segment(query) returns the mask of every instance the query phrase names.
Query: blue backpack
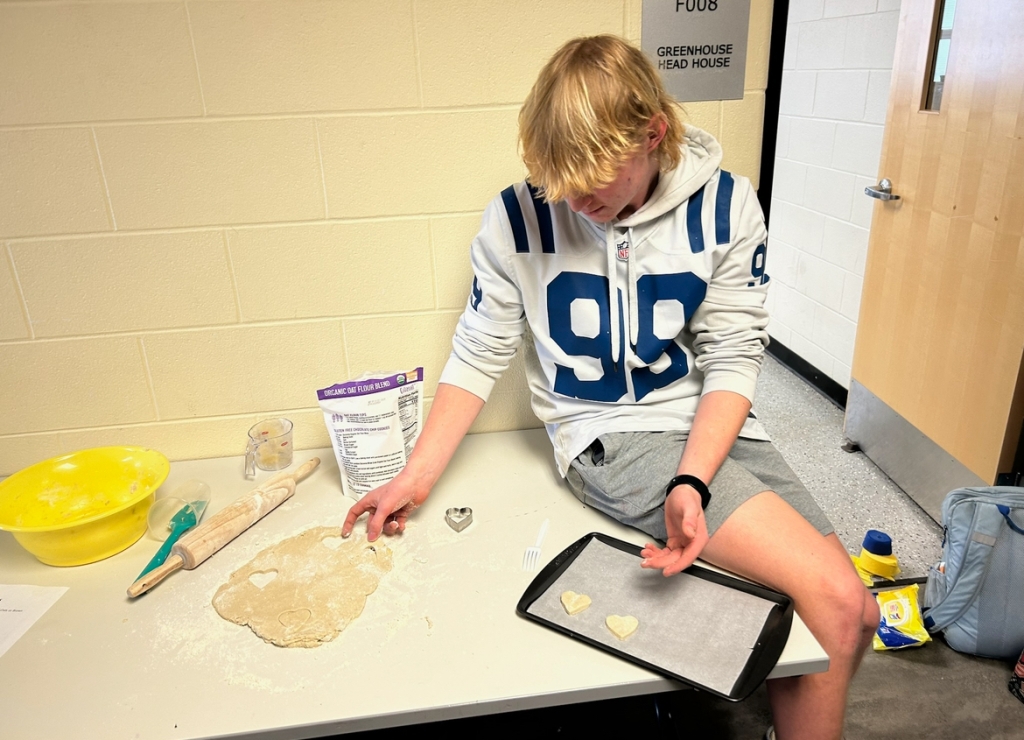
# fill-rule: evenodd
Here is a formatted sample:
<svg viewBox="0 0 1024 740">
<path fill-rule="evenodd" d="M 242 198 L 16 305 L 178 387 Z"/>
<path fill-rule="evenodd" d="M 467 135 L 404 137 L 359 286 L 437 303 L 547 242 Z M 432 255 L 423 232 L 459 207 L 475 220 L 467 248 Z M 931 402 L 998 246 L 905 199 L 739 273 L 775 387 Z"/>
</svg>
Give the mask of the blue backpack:
<svg viewBox="0 0 1024 740">
<path fill-rule="evenodd" d="M 1024 648 L 1024 488 L 1001 486 L 956 489 L 947 495 L 942 505 L 943 543 L 943 560 L 930 568 L 923 603 L 925 625 L 930 633 L 943 632 L 947 643 L 957 651 L 992 658 L 1015 659 Z"/>
</svg>

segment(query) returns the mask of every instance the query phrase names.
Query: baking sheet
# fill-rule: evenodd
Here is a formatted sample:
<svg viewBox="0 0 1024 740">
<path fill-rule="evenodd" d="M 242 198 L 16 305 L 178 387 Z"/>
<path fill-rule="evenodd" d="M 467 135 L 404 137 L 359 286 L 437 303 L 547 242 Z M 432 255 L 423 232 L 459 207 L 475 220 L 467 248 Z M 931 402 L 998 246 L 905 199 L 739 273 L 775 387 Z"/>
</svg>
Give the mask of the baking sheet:
<svg viewBox="0 0 1024 740">
<path fill-rule="evenodd" d="M 772 613 L 780 605 L 775 601 L 684 572 L 668 579 L 659 571 L 640 569 L 638 556 L 589 535 L 590 539 L 562 571 L 526 609 L 527 613 L 586 639 L 730 698 L 756 648 Z M 619 640 L 604 623 L 607 615 L 636 616 L 640 627 L 625 640 Z M 564 591 L 586 594 L 593 600 L 590 608 L 570 617 L 559 600 Z"/>
</svg>

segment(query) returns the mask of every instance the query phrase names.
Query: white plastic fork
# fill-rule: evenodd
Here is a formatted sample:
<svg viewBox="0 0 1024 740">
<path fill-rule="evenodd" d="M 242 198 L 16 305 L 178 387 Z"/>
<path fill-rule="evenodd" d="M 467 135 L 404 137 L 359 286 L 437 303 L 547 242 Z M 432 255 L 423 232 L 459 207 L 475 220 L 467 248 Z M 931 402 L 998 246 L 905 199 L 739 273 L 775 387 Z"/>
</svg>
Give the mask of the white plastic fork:
<svg viewBox="0 0 1024 740">
<path fill-rule="evenodd" d="M 549 524 L 549 520 L 545 519 L 542 524 L 534 546 L 525 549 L 522 567 L 524 571 L 533 571 L 537 566 L 541 551 L 541 545 Z"/>
</svg>

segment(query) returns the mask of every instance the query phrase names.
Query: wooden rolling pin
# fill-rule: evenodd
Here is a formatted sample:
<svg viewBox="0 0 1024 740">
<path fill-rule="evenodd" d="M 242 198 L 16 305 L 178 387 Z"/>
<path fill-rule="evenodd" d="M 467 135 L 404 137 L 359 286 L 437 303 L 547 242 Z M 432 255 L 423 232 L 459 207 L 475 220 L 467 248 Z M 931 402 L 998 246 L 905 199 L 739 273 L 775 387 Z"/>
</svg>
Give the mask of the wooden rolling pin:
<svg viewBox="0 0 1024 740">
<path fill-rule="evenodd" d="M 182 568 L 190 570 L 195 568 L 294 494 L 296 484 L 310 475 L 320 464 L 320 459 L 314 457 L 292 472 L 284 471 L 269 479 L 260 486 L 234 502 L 200 525 L 183 535 L 173 547 L 170 554 L 165 562 L 139 579 L 128 588 L 127 595 L 134 598 L 146 592 L 172 573 Z"/>
</svg>

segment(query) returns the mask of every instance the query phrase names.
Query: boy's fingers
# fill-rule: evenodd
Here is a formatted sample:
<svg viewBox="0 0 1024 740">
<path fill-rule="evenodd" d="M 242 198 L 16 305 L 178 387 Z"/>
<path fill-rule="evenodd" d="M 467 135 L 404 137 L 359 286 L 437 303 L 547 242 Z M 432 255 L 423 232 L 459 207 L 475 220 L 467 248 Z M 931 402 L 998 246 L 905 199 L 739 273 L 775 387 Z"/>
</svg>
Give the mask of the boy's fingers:
<svg viewBox="0 0 1024 740">
<path fill-rule="evenodd" d="M 410 514 L 403 509 L 395 513 L 395 519 L 397 526 L 397 533 L 402 534 L 406 527 L 407 521 Z"/>
<path fill-rule="evenodd" d="M 367 529 L 368 541 L 375 541 L 381 535 L 387 518 L 389 513 L 385 508 L 377 507 L 368 522 Z"/>
<path fill-rule="evenodd" d="M 368 506 L 364 499 L 354 503 L 350 508 L 342 527 L 341 533 L 343 537 L 349 537 L 355 522 L 364 512 Z"/>
<path fill-rule="evenodd" d="M 650 543 L 648 543 L 641 551 L 641 555 L 642 559 L 647 559 L 661 552 L 661 549 Z"/>
<path fill-rule="evenodd" d="M 671 552 L 670 548 L 659 548 L 655 546 L 648 546 L 641 551 L 641 556 L 644 560 L 648 560 L 652 558 L 662 556 Z"/>
<path fill-rule="evenodd" d="M 666 549 L 659 552 L 652 557 L 645 559 L 641 564 L 643 568 L 662 569 L 674 562 L 675 558 L 680 554 L 677 550 Z"/>
<path fill-rule="evenodd" d="M 705 530 L 679 550 L 679 558 L 668 568 L 664 569 L 664 575 L 669 576 L 674 575 L 690 567 L 698 558 L 709 540 Z"/>
<path fill-rule="evenodd" d="M 691 565 L 696 559 L 699 552 L 692 541 L 687 547 L 678 552 L 676 560 L 663 569 L 663 575 L 667 577 L 680 573 Z"/>
</svg>

